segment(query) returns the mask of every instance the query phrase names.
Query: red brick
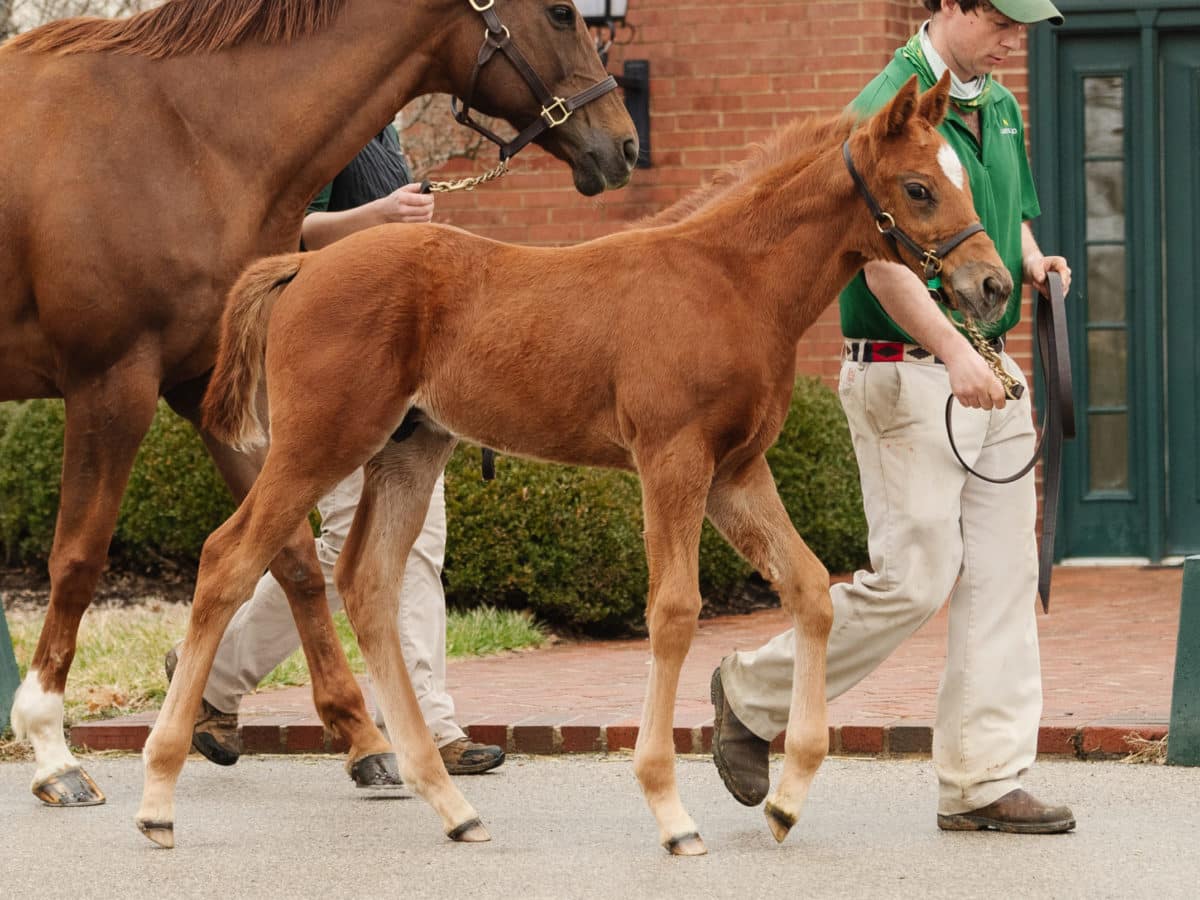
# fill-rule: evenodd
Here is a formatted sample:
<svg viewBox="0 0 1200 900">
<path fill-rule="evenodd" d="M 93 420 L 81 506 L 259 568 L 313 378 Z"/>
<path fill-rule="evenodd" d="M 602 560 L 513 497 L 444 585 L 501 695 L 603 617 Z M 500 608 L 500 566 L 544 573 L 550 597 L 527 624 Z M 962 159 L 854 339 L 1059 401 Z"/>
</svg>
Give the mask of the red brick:
<svg viewBox="0 0 1200 900">
<path fill-rule="evenodd" d="M 149 734 L 150 728 L 146 724 L 124 725 L 118 721 L 113 723 L 99 722 L 89 723 L 73 726 L 70 732 L 70 744 L 90 750 L 114 750 L 141 751 Z"/>
<path fill-rule="evenodd" d="M 566 724 L 561 727 L 561 751 L 565 753 L 586 752 L 593 752 L 601 749 L 601 743 L 602 731 L 600 727 L 591 725 Z"/>
<path fill-rule="evenodd" d="M 638 729 L 637 724 L 623 724 L 621 725 L 608 725 L 605 729 L 605 742 L 607 750 L 611 751 L 635 748 Z"/>
<path fill-rule="evenodd" d="M 508 728 L 506 724 L 476 723 L 468 726 L 466 730 L 472 741 L 499 746 L 509 751 L 513 749 L 509 744 Z"/>
<path fill-rule="evenodd" d="M 1038 755 L 1066 755 L 1073 756 L 1076 752 L 1076 743 L 1077 729 L 1069 726 L 1048 726 L 1044 725 L 1039 729 L 1037 749 Z"/>
<path fill-rule="evenodd" d="M 262 722 L 256 721 L 244 724 L 239 729 L 244 752 L 251 753 L 281 753 L 286 751 L 283 739 L 284 732 L 278 723 Z"/>
<path fill-rule="evenodd" d="M 932 728 L 926 724 L 902 724 L 889 726 L 886 730 L 886 734 L 888 751 L 892 753 L 918 753 L 927 754 L 931 752 L 932 742 Z"/>
<path fill-rule="evenodd" d="M 284 743 L 287 753 L 317 753 L 326 752 L 325 729 L 319 721 L 307 721 L 288 724 L 285 730 Z"/>
<path fill-rule="evenodd" d="M 883 726 L 879 725 L 872 726 L 844 725 L 839 730 L 841 753 L 861 753 L 878 754 L 883 752 L 884 746 Z"/>
</svg>

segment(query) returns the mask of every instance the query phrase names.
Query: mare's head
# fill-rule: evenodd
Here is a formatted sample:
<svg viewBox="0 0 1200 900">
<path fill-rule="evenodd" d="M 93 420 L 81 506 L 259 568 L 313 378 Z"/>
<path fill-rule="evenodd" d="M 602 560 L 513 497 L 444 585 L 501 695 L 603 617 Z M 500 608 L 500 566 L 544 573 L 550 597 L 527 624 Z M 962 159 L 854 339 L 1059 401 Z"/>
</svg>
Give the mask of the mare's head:
<svg viewBox="0 0 1200 900">
<path fill-rule="evenodd" d="M 626 185 L 637 159 L 638 145 L 635 129 L 617 90 L 612 90 L 581 105 L 562 121 L 566 108 L 556 103 L 545 113 L 530 79 L 502 49 L 493 48 L 489 59 L 477 68 L 476 62 L 487 39 L 486 15 L 494 15 L 501 23 L 512 46 L 552 97 L 568 101 L 608 78 L 585 22 L 570 0 L 451 0 L 448 5 L 448 57 L 453 60 L 453 92 L 482 113 L 504 119 L 520 131 L 540 120 L 559 123 L 542 131 L 533 141 L 571 166 L 577 191 L 588 196 Z"/>
<path fill-rule="evenodd" d="M 854 166 L 884 215 L 876 217 L 877 229 L 864 217 L 860 227 L 871 236 L 864 242 L 866 259 L 896 260 L 896 253 L 883 231 L 891 217 L 901 261 L 925 280 L 936 265 L 927 266 L 918 251 L 905 247 L 904 233 L 923 251 L 953 244 L 955 238 L 978 221 L 965 171 L 951 145 L 935 130 L 945 116 L 949 94 L 949 79 L 947 75 L 933 88 L 919 96 L 915 75 L 884 108 L 863 123 L 850 137 L 849 144 Z M 952 305 L 978 319 L 989 321 L 999 318 L 1013 289 L 1012 279 L 989 237 L 981 229 L 939 253 L 942 288 Z"/>
</svg>

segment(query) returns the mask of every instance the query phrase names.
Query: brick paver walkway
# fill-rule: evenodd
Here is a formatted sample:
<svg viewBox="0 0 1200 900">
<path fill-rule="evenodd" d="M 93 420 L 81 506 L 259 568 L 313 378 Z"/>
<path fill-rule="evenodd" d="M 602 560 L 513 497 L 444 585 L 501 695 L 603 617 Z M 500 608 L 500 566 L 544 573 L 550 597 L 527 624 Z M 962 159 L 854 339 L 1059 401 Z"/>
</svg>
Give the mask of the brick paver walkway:
<svg viewBox="0 0 1200 900">
<path fill-rule="evenodd" d="M 1039 617 L 1045 701 L 1040 739 L 1041 753 L 1086 756 L 1127 752 L 1126 734 L 1159 739 L 1165 732 L 1169 714 L 1182 574 L 1182 569 L 1061 567 L 1055 571 L 1052 614 Z M 501 744 L 517 752 L 563 752 L 629 748 L 634 745 L 649 663 L 648 640 L 559 644 L 548 649 L 450 662 L 448 680 L 460 721 L 475 739 Z M 831 748 L 846 753 L 929 752 L 938 678 L 945 658 L 946 614 L 944 608 L 865 680 L 830 705 Z M 710 744 L 712 709 L 707 695 L 712 668 L 731 650 L 753 648 L 790 626 L 781 610 L 703 620 L 682 672 L 675 721 L 676 745 L 682 751 L 703 752 Z M 241 720 L 247 752 L 305 752 L 334 749 L 316 717 L 307 687 L 252 694 L 242 703 Z M 71 741 L 98 749 L 140 749 L 155 715 L 151 713 L 74 726 Z"/>
</svg>

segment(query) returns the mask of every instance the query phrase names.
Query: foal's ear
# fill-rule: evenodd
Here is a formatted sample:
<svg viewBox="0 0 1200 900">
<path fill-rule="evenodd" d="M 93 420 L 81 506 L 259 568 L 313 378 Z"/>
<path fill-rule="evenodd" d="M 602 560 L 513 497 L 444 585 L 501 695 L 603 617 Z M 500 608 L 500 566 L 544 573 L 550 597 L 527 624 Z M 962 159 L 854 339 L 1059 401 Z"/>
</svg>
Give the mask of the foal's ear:
<svg viewBox="0 0 1200 900">
<path fill-rule="evenodd" d="M 881 139 L 901 133 L 909 120 L 917 109 L 918 99 L 917 77 L 914 75 L 903 85 L 887 106 L 877 114 L 872 124 L 872 133 L 874 138 Z"/>
<path fill-rule="evenodd" d="M 918 107 L 918 114 L 929 122 L 932 126 L 937 127 L 943 121 L 948 107 L 950 86 L 950 73 L 948 68 L 935 86 L 921 95 Z"/>
</svg>

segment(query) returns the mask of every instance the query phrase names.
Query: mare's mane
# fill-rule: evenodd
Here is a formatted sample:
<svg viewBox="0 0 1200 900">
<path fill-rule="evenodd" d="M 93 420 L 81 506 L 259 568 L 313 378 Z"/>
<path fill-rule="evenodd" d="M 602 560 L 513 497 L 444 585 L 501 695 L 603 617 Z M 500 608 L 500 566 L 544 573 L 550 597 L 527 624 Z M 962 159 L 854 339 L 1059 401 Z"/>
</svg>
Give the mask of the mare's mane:
<svg viewBox="0 0 1200 900">
<path fill-rule="evenodd" d="M 347 0 L 170 0 L 163 5 L 123 19 L 80 17 L 54 21 L 12 39 L 9 43 L 12 48 L 35 52 L 57 52 L 65 54 L 97 52 L 113 52 L 159 59 L 193 53 L 208 53 L 245 42 L 282 43 L 317 32 L 329 25 Z"/>
<path fill-rule="evenodd" d="M 790 174 L 806 167 L 832 144 L 844 141 L 859 120 L 852 115 L 842 114 L 831 118 L 802 117 L 793 120 L 763 141 L 751 145 L 749 156 L 717 172 L 703 185 L 693 190 L 665 209 L 631 223 L 630 228 L 644 229 L 676 223 L 714 205 L 731 193 L 734 189 L 785 163 Z"/>
</svg>

